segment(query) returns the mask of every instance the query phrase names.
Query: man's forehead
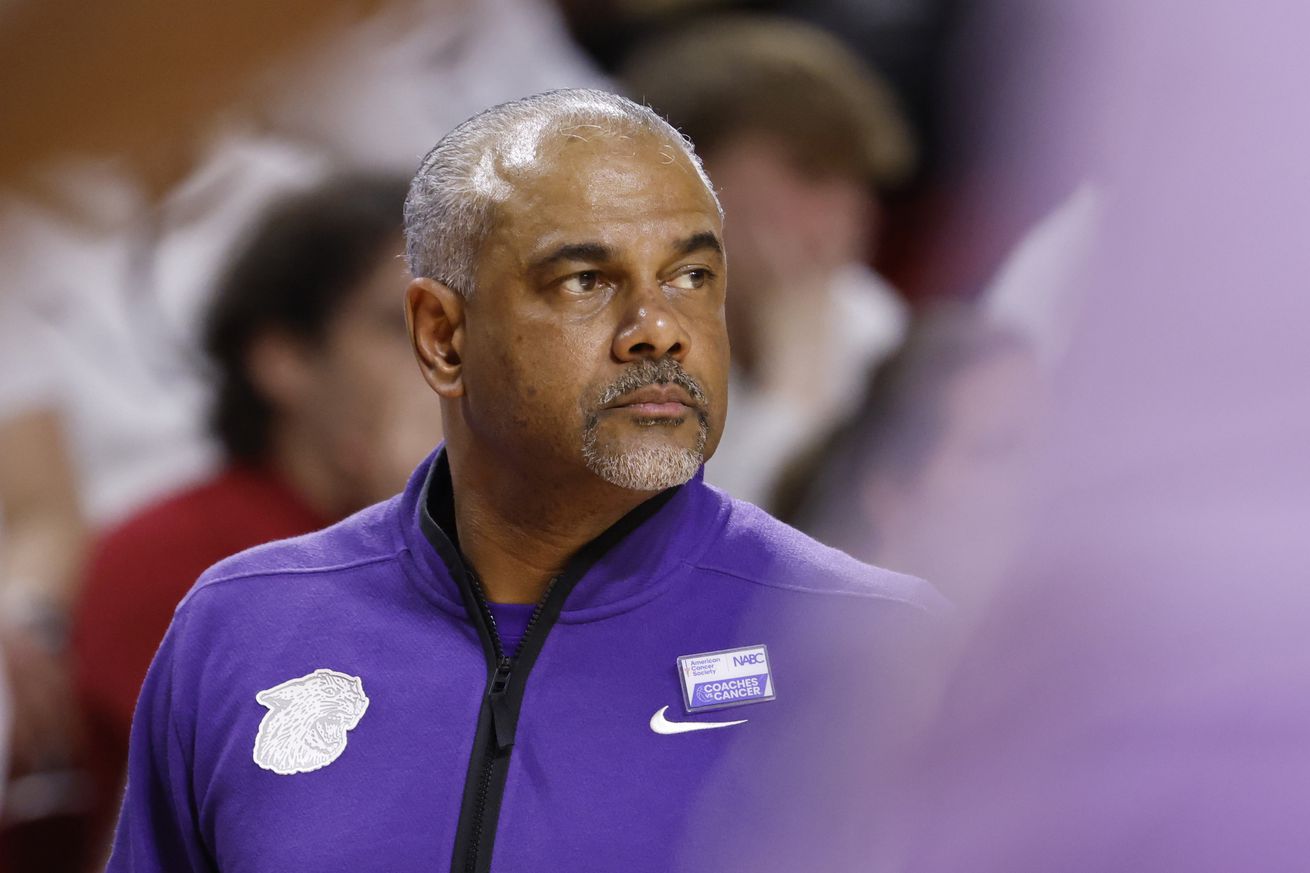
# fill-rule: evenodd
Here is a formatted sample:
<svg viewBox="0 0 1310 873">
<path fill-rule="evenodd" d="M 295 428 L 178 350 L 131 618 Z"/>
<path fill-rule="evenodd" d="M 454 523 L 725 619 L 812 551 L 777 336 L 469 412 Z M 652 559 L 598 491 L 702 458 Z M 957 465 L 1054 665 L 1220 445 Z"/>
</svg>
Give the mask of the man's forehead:
<svg viewBox="0 0 1310 873">
<path fill-rule="evenodd" d="M 608 230 L 646 226 L 652 230 L 670 223 L 697 226 L 691 230 L 667 231 L 661 234 L 673 240 L 701 230 L 719 232 L 718 205 L 691 161 L 679 146 L 652 134 L 623 135 L 589 130 L 566 130 L 541 148 L 536 161 L 506 173 L 505 195 L 499 205 L 496 235 L 520 248 L 535 249 L 581 237 L 605 239 Z"/>
<path fill-rule="evenodd" d="M 575 202 L 585 206 L 589 201 L 619 196 L 656 196 L 664 192 L 703 204 L 713 204 L 713 199 L 699 174 L 684 150 L 664 137 L 646 131 L 618 132 L 591 125 L 572 125 L 541 138 L 531 161 L 504 161 L 500 168 L 505 186 L 502 201 L 505 206 L 531 208 Z"/>
</svg>

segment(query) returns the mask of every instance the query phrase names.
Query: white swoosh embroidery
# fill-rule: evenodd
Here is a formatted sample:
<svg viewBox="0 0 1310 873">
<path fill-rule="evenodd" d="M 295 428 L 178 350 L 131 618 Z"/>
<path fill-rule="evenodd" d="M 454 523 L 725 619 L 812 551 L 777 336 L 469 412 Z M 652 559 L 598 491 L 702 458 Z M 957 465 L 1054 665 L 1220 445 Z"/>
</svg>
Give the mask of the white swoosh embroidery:
<svg viewBox="0 0 1310 873">
<path fill-rule="evenodd" d="M 746 719 L 722 722 L 672 722 L 667 720 L 665 716 L 668 706 L 664 706 L 652 716 L 649 723 L 651 730 L 658 734 L 669 735 L 727 727 L 746 723 Z"/>
</svg>

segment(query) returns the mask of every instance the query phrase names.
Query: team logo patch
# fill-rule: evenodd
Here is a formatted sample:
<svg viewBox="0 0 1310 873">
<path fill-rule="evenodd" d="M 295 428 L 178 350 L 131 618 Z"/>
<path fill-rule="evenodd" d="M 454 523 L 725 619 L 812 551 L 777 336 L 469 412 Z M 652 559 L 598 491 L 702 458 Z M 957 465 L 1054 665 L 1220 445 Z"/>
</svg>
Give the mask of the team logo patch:
<svg viewBox="0 0 1310 873">
<path fill-rule="evenodd" d="M 347 747 L 347 732 L 357 727 L 369 704 L 360 678 L 328 669 L 319 669 L 307 675 L 287 681 L 256 694 L 256 701 L 269 709 L 260 723 L 253 750 L 253 759 L 260 767 L 281 775 L 310 772 L 326 766 L 336 760 Z"/>
<path fill-rule="evenodd" d="M 776 697 L 766 646 L 760 645 L 677 657 L 686 711 L 692 713 L 772 700 Z"/>
</svg>

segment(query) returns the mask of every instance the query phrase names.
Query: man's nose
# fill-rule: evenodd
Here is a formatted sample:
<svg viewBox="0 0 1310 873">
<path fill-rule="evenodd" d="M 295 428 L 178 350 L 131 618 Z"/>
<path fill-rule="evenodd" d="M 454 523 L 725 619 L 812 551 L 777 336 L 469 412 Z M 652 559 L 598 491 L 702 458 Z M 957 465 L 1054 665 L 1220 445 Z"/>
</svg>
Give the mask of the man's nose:
<svg viewBox="0 0 1310 873">
<path fill-rule="evenodd" d="M 621 362 L 630 362 L 643 358 L 658 359 L 668 356 L 680 362 L 684 360 L 690 349 L 690 338 L 677 314 L 659 287 L 635 295 L 616 333 L 613 345 L 613 355 Z"/>
</svg>

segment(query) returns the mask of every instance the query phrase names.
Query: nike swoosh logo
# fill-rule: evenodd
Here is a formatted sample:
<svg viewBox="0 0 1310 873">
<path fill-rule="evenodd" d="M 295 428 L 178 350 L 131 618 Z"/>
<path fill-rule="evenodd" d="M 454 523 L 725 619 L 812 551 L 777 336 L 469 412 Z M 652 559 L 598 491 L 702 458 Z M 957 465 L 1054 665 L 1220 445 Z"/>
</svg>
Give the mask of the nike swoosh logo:
<svg viewBox="0 0 1310 873">
<path fill-rule="evenodd" d="M 651 716 L 649 724 L 652 731 L 658 734 L 669 735 L 727 727 L 746 723 L 746 719 L 722 722 L 672 722 L 666 719 L 665 714 L 669 706 L 664 706 Z"/>
</svg>

